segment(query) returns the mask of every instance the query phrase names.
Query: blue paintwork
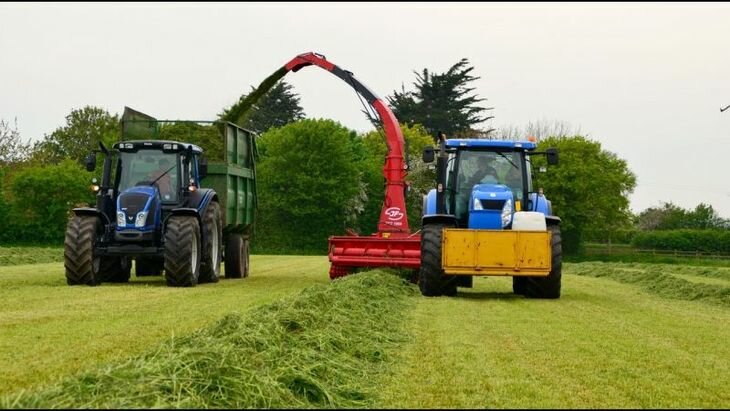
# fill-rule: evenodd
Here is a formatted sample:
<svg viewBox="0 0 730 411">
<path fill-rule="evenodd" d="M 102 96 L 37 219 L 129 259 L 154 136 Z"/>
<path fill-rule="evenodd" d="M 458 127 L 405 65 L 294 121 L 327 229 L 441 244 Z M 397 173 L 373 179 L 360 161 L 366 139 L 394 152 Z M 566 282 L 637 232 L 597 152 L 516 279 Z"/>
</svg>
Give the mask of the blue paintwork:
<svg viewBox="0 0 730 411">
<path fill-rule="evenodd" d="M 436 196 L 437 198 L 436 188 L 430 190 L 427 194 L 426 199 L 426 206 L 424 207 L 423 214 L 426 215 L 431 215 L 436 214 L 437 209 Z"/>
<path fill-rule="evenodd" d="M 140 212 L 149 212 L 154 202 L 158 203 L 152 219 L 148 214 L 144 227 L 135 227 L 136 217 L 130 222 L 125 212 L 125 226 L 121 226 L 117 225 L 116 230 L 119 231 L 132 229 L 143 232 L 147 232 L 155 230 L 160 225 L 161 217 L 161 200 L 157 187 L 151 186 L 135 186 L 124 190 L 117 198 L 117 212 L 123 211 L 120 206 L 120 199 L 126 194 L 131 194 L 131 193 L 148 195 L 148 199 L 144 207 Z"/>
<path fill-rule="evenodd" d="M 529 197 L 531 201 L 532 207 L 529 211 L 535 211 L 540 212 L 546 215 L 551 215 L 551 211 L 548 202 L 547 198 L 543 195 L 539 195 L 536 193 L 530 193 Z"/>
<path fill-rule="evenodd" d="M 474 186 L 469 201 L 469 211 L 468 228 L 473 229 L 494 229 L 498 230 L 503 228 L 501 219 L 502 209 L 496 210 L 474 210 L 474 199 L 485 200 L 510 200 L 514 205 L 513 194 L 510 188 L 501 184 L 479 184 Z"/>
</svg>

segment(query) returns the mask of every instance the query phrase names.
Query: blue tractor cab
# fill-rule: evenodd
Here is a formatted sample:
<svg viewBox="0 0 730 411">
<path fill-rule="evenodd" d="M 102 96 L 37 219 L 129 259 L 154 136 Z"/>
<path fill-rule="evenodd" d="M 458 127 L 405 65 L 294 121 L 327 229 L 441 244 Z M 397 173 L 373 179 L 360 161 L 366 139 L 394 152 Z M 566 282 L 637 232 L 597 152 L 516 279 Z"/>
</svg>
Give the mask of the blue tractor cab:
<svg viewBox="0 0 730 411">
<path fill-rule="evenodd" d="M 513 292 L 535 298 L 559 298 L 561 279 L 560 218 L 553 215 L 551 203 L 540 190 L 533 187 L 533 169 L 531 156 L 545 155 L 549 166 L 558 164 L 558 152 L 553 148 L 538 153 L 535 141 L 502 141 L 479 139 L 440 139 L 437 157 L 433 146 L 424 150 L 423 159 L 427 164 L 436 158 L 437 184 L 424 198 L 419 284 L 422 294 L 427 296 L 456 295 L 456 286 L 471 287 L 473 275 L 513 276 Z"/>
</svg>

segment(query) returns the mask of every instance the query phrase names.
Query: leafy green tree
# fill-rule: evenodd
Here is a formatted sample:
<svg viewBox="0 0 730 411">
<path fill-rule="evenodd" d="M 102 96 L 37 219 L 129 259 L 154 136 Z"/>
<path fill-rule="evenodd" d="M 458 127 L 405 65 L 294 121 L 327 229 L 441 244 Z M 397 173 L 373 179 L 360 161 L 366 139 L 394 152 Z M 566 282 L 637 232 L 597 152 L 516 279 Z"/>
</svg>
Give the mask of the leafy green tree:
<svg viewBox="0 0 730 411">
<path fill-rule="evenodd" d="M 666 202 L 657 207 L 650 207 L 640 213 L 637 218 L 637 225 L 640 230 L 666 230 L 689 229 L 709 229 L 724 228 L 727 224 L 727 220 L 720 217 L 711 205 L 703 203 L 698 204 L 694 210 L 685 209 L 676 205 L 671 202 Z"/>
<path fill-rule="evenodd" d="M 608 233 L 627 228 L 631 225 L 631 214 L 629 208 L 629 195 L 636 186 L 636 177 L 629 169 L 626 161 L 611 152 L 604 150 L 599 142 L 590 140 L 582 136 L 571 137 L 548 137 L 538 142 L 538 151 L 555 146 L 559 151 L 560 161 L 559 165 L 547 166 L 545 173 L 536 173 L 534 184 L 535 188 L 543 188 L 546 196 L 552 203 L 553 213 L 562 219 L 561 228 L 563 236 L 563 248 L 566 253 L 578 252 L 584 232 L 603 230 Z M 532 156 L 533 172 L 546 164 L 544 156 Z"/>
<path fill-rule="evenodd" d="M 409 187 L 406 196 L 406 205 L 409 224 L 412 229 L 420 227 L 422 212 L 422 196 L 435 186 L 435 173 L 433 169 L 426 166 L 422 160 L 423 148 L 428 145 L 433 145 L 433 140 L 423 126 L 416 124 L 412 126 L 402 124 L 400 125 L 406 144 L 409 169 L 406 181 Z M 360 215 L 358 227 L 363 234 L 369 234 L 377 231 L 377 226 L 385 194 L 385 181 L 383 175 L 383 170 L 387 149 L 384 137 L 377 129 L 362 135 L 362 139 L 366 153 L 366 159 L 363 166 L 364 178 L 367 188 L 366 194 L 367 200 L 363 213 Z"/>
<path fill-rule="evenodd" d="M 299 96 L 292 91 L 293 87 L 284 81 L 280 81 L 267 92 L 260 97 L 260 99 L 244 112 L 239 114 L 235 109 L 238 104 L 247 98 L 250 94 L 243 94 L 235 105 L 225 110 L 221 117 L 223 120 L 230 121 L 255 132 L 260 134 L 268 130 L 273 127 L 281 127 L 287 124 L 303 119 L 305 115 L 301 106 Z M 253 86 L 252 93 L 256 90 Z"/>
<path fill-rule="evenodd" d="M 94 202 L 94 195 L 90 188 L 91 175 L 75 161 L 70 159 L 66 159 L 56 164 L 31 166 L 24 169 L 16 174 L 12 182 L 12 188 L 13 200 L 10 220 L 15 222 L 18 240 L 32 238 L 37 241 L 62 241 L 70 211 L 74 206 L 87 206 Z"/>
<path fill-rule="evenodd" d="M 476 89 L 469 84 L 480 78 L 470 74 L 475 68 L 469 64 L 468 59 L 463 58 L 444 73 L 433 73 L 424 67 L 421 73 L 416 72 L 415 91 L 406 91 L 403 86 L 400 92 L 394 91 L 392 96 L 386 97 L 398 121 L 411 125 L 422 124 L 431 136 L 436 136 L 437 131 L 443 131 L 448 137 L 468 134 L 477 131 L 474 126 L 489 119 L 485 114 L 490 108 L 478 107 L 478 103 L 485 100 L 472 93 Z"/>
<path fill-rule="evenodd" d="M 317 119 L 306 119 L 277 128 L 272 128 L 258 138 L 260 158 L 257 168 L 257 179 L 259 200 L 255 247 L 266 252 L 324 253 L 327 249 L 328 236 L 345 233 L 347 217 L 357 212 L 358 198 L 361 194 L 361 173 L 359 168 L 362 161 L 362 151 L 356 133 L 331 120 Z"/>
<path fill-rule="evenodd" d="M 12 129 L 10 125 L 7 121 L 0 119 L 0 167 L 7 166 L 10 164 L 19 162 L 25 160 L 30 150 L 30 144 L 22 141 L 17 126 L 17 121 Z"/>
<path fill-rule="evenodd" d="M 44 163 L 58 163 L 67 158 L 83 163 L 84 158 L 93 150 L 97 148 L 100 141 L 109 147 L 120 138 L 119 115 L 113 115 L 103 108 L 91 106 L 86 106 L 81 109 L 74 109 L 66 118 L 66 124 L 58 128 L 49 135 L 45 136 L 43 140 L 35 144 L 33 148 L 32 159 Z"/>
</svg>

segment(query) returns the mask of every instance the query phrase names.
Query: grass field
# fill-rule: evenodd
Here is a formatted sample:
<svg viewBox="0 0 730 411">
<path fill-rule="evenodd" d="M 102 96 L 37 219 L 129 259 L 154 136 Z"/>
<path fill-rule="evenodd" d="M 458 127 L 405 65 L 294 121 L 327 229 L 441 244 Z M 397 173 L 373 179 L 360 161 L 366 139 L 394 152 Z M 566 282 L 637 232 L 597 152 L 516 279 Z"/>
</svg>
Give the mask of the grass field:
<svg viewBox="0 0 730 411">
<path fill-rule="evenodd" d="M 510 278 L 475 278 L 473 289 L 461 289 L 457 297 L 422 298 L 416 291 L 404 296 L 407 303 L 391 313 L 392 321 L 366 322 L 375 335 L 384 328 L 403 337 L 397 344 L 373 337 L 374 344 L 382 346 L 383 366 L 362 381 L 356 392 L 367 393 L 357 404 L 378 408 L 730 408 L 730 268 L 630 263 L 583 263 L 564 264 L 563 294 L 561 300 L 530 300 L 512 294 Z M 66 287 L 61 263 L 8 266 L 0 268 L 0 394 L 10 398 L 22 390 L 39 392 L 80 372 L 109 369 L 157 351 L 174 336 L 184 336 L 213 325 L 227 313 L 237 312 L 244 323 L 258 309 L 286 298 L 296 298 L 300 290 L 319 284 L 326 289 L 333 284 L 327 278 L 327 257 L 253 256 L 251 277 L 241 280 L 226 280 L 189 289 L 167 288 L 159 276 L 125 284 L 94 287 Z M 354 324 L 370 319 L 356 310 L 362 303 L 344 293 L 342 298 L 350 303 Z M 348 387 L 353 383 L 342 376 L 328 380 L 328 391 L 338 384 Z M 351 407 L 353 403 L 332 401 L 324 406 Z M 185 406 L 185 401 L 160 403 L 162 407 Z M 292 404 L 297 407 L 322 406 L 317 402 Z M 321 300 L 325 310 L 334 307 L 332 301 Z M 350 357 L 337 357 L 346 365 Z M 226 401 L 214 403 L 226 408 Z M 231 402 L 230 407 L 247 405 Z"/>
</svg>

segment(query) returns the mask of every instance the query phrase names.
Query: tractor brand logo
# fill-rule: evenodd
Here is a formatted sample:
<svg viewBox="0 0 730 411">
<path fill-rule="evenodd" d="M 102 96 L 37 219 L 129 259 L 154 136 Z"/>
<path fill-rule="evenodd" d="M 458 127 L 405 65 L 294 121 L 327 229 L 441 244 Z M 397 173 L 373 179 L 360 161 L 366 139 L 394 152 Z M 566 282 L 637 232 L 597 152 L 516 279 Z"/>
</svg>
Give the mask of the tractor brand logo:
<svg viewBox="0 0 730 411">
<path fill-rule="evenodd" d="M 399 207 L 392 207 L 385 210 L 385 214 L 387 215 L 389 220 L 397 221 L 402 219 L 404 215 L 401 211 Z"/>
</svg>

